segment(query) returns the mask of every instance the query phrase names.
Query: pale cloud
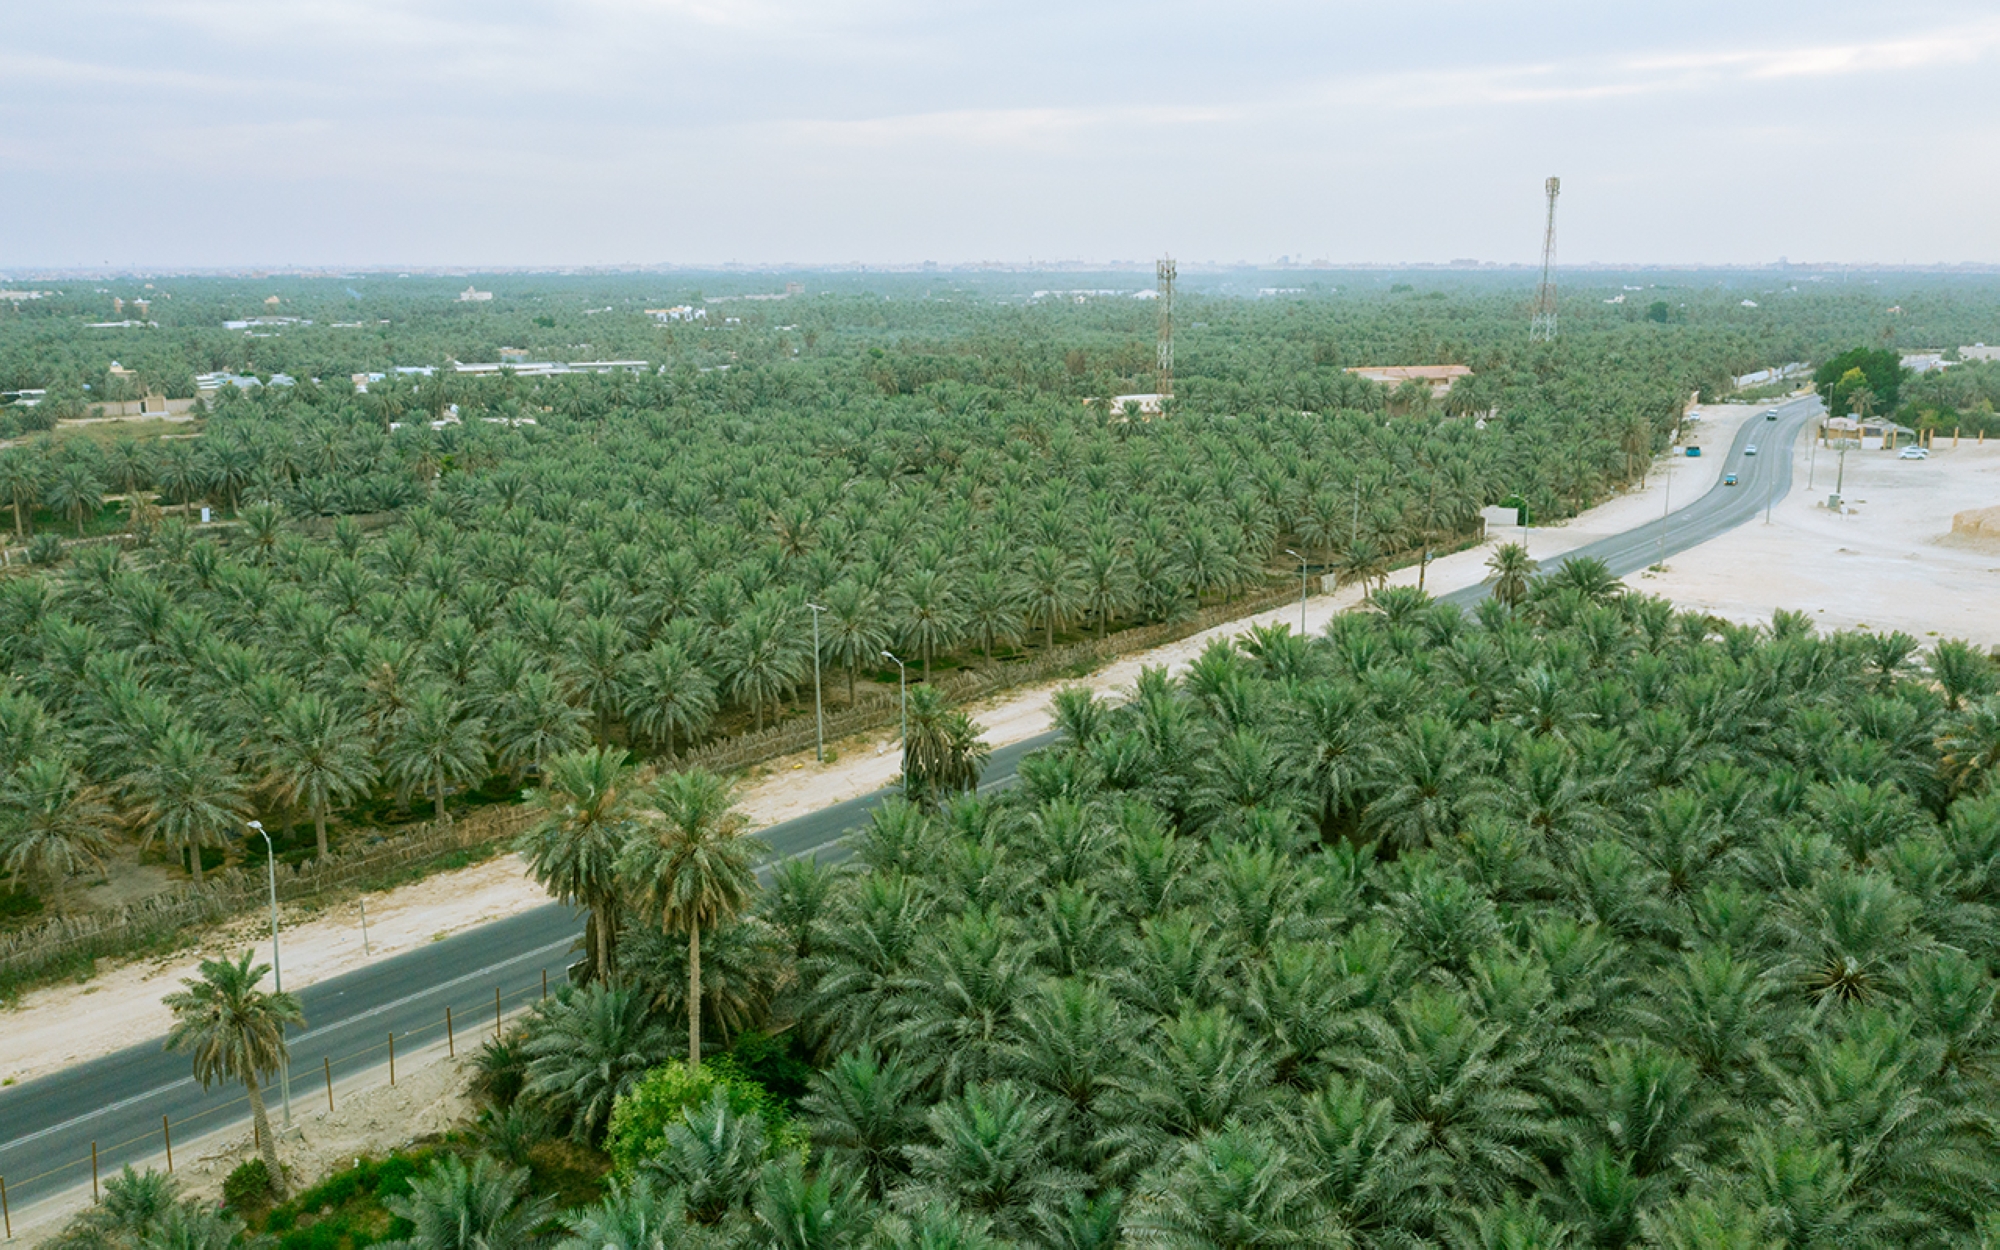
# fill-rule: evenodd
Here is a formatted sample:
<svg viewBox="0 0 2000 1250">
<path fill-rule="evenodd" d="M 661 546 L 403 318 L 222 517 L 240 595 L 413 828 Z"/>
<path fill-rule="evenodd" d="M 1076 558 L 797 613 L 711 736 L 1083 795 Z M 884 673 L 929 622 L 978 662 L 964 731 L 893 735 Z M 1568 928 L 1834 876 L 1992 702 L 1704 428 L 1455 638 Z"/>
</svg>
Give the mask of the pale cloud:
<svg viewBox="0 0 2000 1250">
<path fill-rule="evenodd" d="M 1538 186 L 1548 172 L 1565 176 L 1565 255 L 1575 259 L 1748 259 L 1786 254 L 1881 258 L 1880 221 L 1901 214 L 1942 258 L 1989 258 L 1997 248 L 1983 206 L 2000 194 L 2000 151 L 1986 121 L 2000 29 L 1985 0 L 1910 0 L 1889 16 L 1869 0 L 1679 0 L 1671 9 L 1557 0 L 1498 6 L 1439 0 L 1237 3 L 1040 0 L 943 4 L 891 0 L 23 0 L 0 17 L 0 149 L 19 194 L 0 198 L 0 263 L 91 258 L 208 263 L 285 258 L 333 263 L 633 259 L 881 259 L 1140 254 L 1158 244 L 1186 256 L 1527 257 L 1538 241 Z M 1953 194 L 1912 200 L 1887 179 L 1729 214 L 1671 212 L 1693 168 L 1722 173 L 1768 161 L 1774 147 L 1806 165 L 1916 132 L 1954 135 Z M 200 169 L 204 177 L 132 214 L 106 186 Z M 256 214 L 216 213 L 212 189 L 254 176 Z M 1077 195 L 1078 183 L 1150 188 L 1148 195 Z"/>
</svg>

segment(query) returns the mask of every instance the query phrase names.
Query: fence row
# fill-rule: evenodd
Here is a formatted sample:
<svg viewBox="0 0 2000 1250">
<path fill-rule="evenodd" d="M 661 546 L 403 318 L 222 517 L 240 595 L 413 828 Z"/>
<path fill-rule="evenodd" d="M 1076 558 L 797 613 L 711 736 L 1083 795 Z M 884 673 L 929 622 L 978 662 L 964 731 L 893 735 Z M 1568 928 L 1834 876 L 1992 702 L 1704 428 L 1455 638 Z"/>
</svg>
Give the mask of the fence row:
<svg viewBox="0 0 2000 1250">
<path fill-rule="evenodd" d="M 493 1012 L 456 1016 L 448 1005 L 433 1023 L 403 1030 L 386 1030 L 382 1041 L 339 1056 L 321 1055 L 321 1072 L 292 1070 L 296 1119 L 323 1098 L 328 1116 L 336 1112 L 336 1075 L 370 1070 L 385 1065 L 384 1085 L 396 1087 L 398 1048 L 407 1057 L 423 1046 L 445 1040 L 448 1059 L 455 1059 L 458 1040 L 472 1047 L 503 1034 L 507 1017 L 548 998 L 551 990 L 550 972 L 544 967 L 539 985 L 508 992 L 494 986 Z M 166 1173 L 174 1173 L 174 1141 L 177 1133 L 184 1144 L 192 1140 L 191 1133 L 206 1133 L 227 1125 L 233 1114 L 248 1116 L 247 1092 L 176 1120 L 163 1113 L 160 1125 L 107 1144 L 91 1139 L 87 1151 L 78 1146 L 71 1156 L 32 1175 L 11 1177 L 12 1192 L 25 1198 L 37 1187 L 53 1181 L 60 1190 L 78 1184 L 88 1172 L 94 1203 L 100 1199 L 103 1174 L 125 1163 L 163 1154 Z M 0 1235 L 12 1240 L 10 1178 L 0 1174 Z M 274 1119 L 278 1114 L 276 1084 L 264 1093 Z"/>
<path fill-rule="evenodd" d="M 115 910 L 72 917 L 58 917 L 13 934 L 0 934 L 0 976 L 31 976 L 74 959 L 124 953 L 186 929 L 216 923 L 266 905 L 269 889 L 263 864 L 249 863 L 216 874 L 198 888 L 191 885 L 148 897 Z M 298 865 L 279 865 L 276 889 L 281 900 L 306 898 L 373 879 L 459 851 L 513 836 L 527 826 L 534 814 L 522 804 L 478 810 L 444 823 L 426 822 L 371 845 Z"/>
</svg>

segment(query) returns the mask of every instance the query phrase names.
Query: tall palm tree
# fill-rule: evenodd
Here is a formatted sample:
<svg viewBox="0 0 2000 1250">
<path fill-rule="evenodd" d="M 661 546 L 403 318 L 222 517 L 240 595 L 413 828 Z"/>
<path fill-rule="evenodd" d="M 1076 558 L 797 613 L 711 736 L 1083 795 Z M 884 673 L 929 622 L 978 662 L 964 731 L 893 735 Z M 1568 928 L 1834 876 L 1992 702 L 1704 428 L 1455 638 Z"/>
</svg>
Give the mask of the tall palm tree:
<svg viewBox="0 0 2000 1250">
<path fill-rule="evenodd" d="M 1526 598 L 1532 577 L 1537 565 L 1529 556 L 1525 547 L 1515 543 L 1501 545 L 1488 560 L 1486 566 L 1495 576 L 1493 591 L 1494 597 L 1511 608 L 1517 606 Z"/>
<path fill-rule="evenodd" d="M 890 635 L 884 625 L 879 596 L 852 578 L 845 578 L 828 588 L 822 623 L 823 659 L 846 669 L 849 705 L 854 703 L 857 671 L 862 664 L 871 663 L 888 644 Z"/>
<path fill-rule="evenodd" d="M 687 646 L 664 640 L 629 658 L 624 675 L 623 711 L 627 724 L 646 737 L 664 744 L 668 758 L 674 757 L 677 734 L 691 739 L 711 723 L 716 709 L 715 683 Z"/>
<path fill-rule="evenodd" d="M 1081 610 L 1084 600 L 1084 590 L 1076 564 L 1059 548 L 1043 545 L 1032 550 L 1024 563 L 1022 571 L 1022 598 L 1026 608 L 1029 624 L 1043 627 L 1046 647 L 1053 648 L 1055 633 Z"/>
<path fill-rule="evenodd" d="M 14 528 L 17 540 L 24 541 L 32 530 L 32 514 L 47 484 L 44 466 L 31 447 L 14 447 L 0 451 L 0 494 L 7 498 L 13 511 Z"/>
<path fill-rule="evenodd" d="M 102 507 L 104 486 L 89 465 L 79 460 L 69 460 L 59 466 L 45 488 L 44 498 L 51 508 L 73 520 L 78 537 L 84 537 L 84 523 Z"/>
<path fill-rule="evenodd" d="M 201 961 L 199 977 L 182 979 L 183 989 L 167 995 L 163 1001 L 174 1018 L 164 1046 L 169 1051 L 191 1054 L 195 1077 L 205 1089 L 220 1081 L 242 1081 L 246 1088 L 263 1159 L 274 1191 L 282 1198 L 286 1187 L 262 1092 L 262 1083 L 288 1063 L 287 1026 L 304 1028 L 305 1020 L 298 998 L 288 993 L 264 991 L 258 987 L 270 967 L 253 963 L 253 952 L 246 950 L 237 960 L 215 959 Z"/>
<path fill-rule="evenodd" d="M 729 781 L 705 769 L 696 768 L 663 776 L 650 795 L 659 815 L 631 840 L 618 867 L 645 911 L 665 933 L 686 935 L 689 955 L 688 1024 L 690 1066 L 698 1066 L 701 1054 L 701 934 L 737 919 L 749 906 L 756 888 L 753 868 L 756 844 L 747 837 L 745 818 L 733 808 L 734 794 Z"/>
<path fill-rule="evenodd" d="M 941 692 L 927 683 L 911 690 L 909 705 L 909 735 L 904 747 L 903 769 L 905 792 L 913 798 L 933 806 L 952 794 L 975 789 L 992 748 L 980 740 L 978 728 L 964 711 L 950 707 Z"/>
<path fill-rule="evenodd" d="M 544 773 L 544 786 L 533 795 L 543 812 L 538 820 L 517 845 L 531 876 L 562 904 L 585 907 L 591 913 L 584 938 L 589 980 L 609 980 L 616 970 L 616 938 L 620 923 L 621 895 L 618 859 L 635 828 L 628 802 L 631 771 L 624 752 L 616 748 L 598 747 L 553 758 Z"/>
<path fill-rule="evenodd" d="M 462 716 L 460 704 L 441 686 L 419 688 L 398 717 L 387 744 L 385 772 L 406 794 L 428 790 L 433 799 L 435 820 L 446 821 L 445 800 L 448 789 L 478 779 L 486 768 L 486 753 L 482 735 L 483 723 L 477 716 Z"/>
<path fill-rule="evenodd" d="M 148 843 L 156 836 L 189 856 L 194 883 L 198 888 L 202 882 L 201 850 L 208 845 L 223 845 L 242 827 L 249 811 L 247 786 L 206 736 L 181 724 L 169 724 L 156 740 L 142 752 L 134 770 L 123 779 L 122 788 L 132 798 L 134 814 Z"/>
<path fill-rule="evenodd" d="M 795 686 L 810 659 L 810 643 L 803 639 L 783 598 L 769 591 L 759 594 L 723 636 L 721 647 L 732 695 L 750 701 L 756 730 L 763 730 L 765 703 L 774 702 Z"/>
<path fill-rule="evenodd" d="M 513 777 L 540 776 L 551 757 L 583 746 L 589 739 L 585 713 L 571 702 L 560 678 L 541 668 L 518 673 L 511 689 L 480 700 L 493 709 L 481 718 L 490 729 L 498 763 Z"/>
<path fill-rule="evenodd" d="M 114 813 L 99 788 L 90 785 L 69 761 L 52 754 L 34 755 L 12 772 L 0 787 L 0 865 L 20 879 L 39 878 L 57 915 L 67 915 L 68 878 L 86 866 L 101 866 L 115 826 Z"/>
<path fill-rule="evenodd" d="M 327 824 L 330 808 L 366 793 L 374 778 L 374 765 L 365 728 L 343 716 L 337 704 L 309 690 L 288 702 L 277 719 L 263 761 L 270 787 L 285 804 L 306 804 L 314 821 L 317 857 L 324 859 L 329 853 Z"/>
<path fill-rule="evenodd" d="M 923 678 L 928 682 L 934 655 L 957 644 L 964 634 L 964 617 L 950 579 L 937 569 L 916 569 L 906 576 L 900 586 L 897 614 L 901 621 L 900 633 L 903 645 L 916 650 L 921 658 Z"/>
</svg>

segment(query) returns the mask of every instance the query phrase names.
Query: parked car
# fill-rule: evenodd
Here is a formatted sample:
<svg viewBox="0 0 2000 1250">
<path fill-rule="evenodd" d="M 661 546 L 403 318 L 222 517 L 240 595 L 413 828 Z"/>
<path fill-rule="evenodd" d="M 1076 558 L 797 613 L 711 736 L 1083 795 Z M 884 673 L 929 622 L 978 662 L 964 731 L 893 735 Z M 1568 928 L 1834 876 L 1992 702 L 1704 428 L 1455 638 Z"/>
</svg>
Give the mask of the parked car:
<svg viewBox="0 0 2000 1250">
<path fill-rule="evenodd" d="M 1898 458 L 1902 460 L 1925 460 L 1928 456 L 1927 449 L 1912 446 L 1902 449 L 1898 454 Z"/>
<path fill-rule="evenodd" d="M 1724 476 L 1722 485 L 1732 487 L 1738 485 L 1738 476 L 1734 473 L 1729 473 Z"/>
<path fill-rule="evenodd" d="M 1697 446 L 1691 446 L 1686 449 L 1685 454 L 1687 458 L 1699 458 L 1702 454 L 1702 449 Z"/>
</svg>

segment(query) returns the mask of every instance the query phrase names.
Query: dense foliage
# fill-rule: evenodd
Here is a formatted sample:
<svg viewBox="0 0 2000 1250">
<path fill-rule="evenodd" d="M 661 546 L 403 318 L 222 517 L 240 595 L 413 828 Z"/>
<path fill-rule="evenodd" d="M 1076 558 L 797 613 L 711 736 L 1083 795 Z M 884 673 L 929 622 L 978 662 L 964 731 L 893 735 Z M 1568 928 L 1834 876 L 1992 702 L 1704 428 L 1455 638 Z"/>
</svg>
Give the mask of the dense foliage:
<svg viewBox="0 0 2000 1250">
<path fill-rule="evenodd" d="M 572 1246 L 639 1245 L 604 1230 L 644 1226 L 669 1245 L 1945 1245 L 1991 1237 L 2000 1188 L 1995 960 L 2000 958 L 2000 674 L 1968 647 L 1857 633 L 1819 637 L 1795 614 L 1747 629 L 1625 595 L 1586 560 L 1537 583 L 1516 609 L 1492 600 L 1473 617 L 1400 589 L 1308 640 L 1278 627 L 1211 648 L 1179 679 L 1149 670 L 1121 703 L 1064 692 L 1060 744 L 1026 761 L 1013 791 L 880 809 L 858 835 L 852 869 L 788 863 L 744 920 L 715 934 L 737 1000 L 714 1002 L 710 1079 L 674 1062 L 660 1023 L 684 1004 L 606 1011 L 673 995 L 671 946 L 624 950 L 617 983 L 567 991 L 486 1060 L 491 1148 L 505 1155 L 525 1115 L 544 1133 L 600 1141 L 599 1098 L 612 1097 L 616 1162 L 602 1202 L 562 1218 Z M 819 1069 L 788 1107 L 720 1048 L 758 1026 L 788 1029 L 794 1054 Z M 538 1078 L 537 1038 L 564 1034 L 557 1101 L 507 1092 Z M 531 1202 L 518 1179 L 494 1219 Z"/>
</svg>

